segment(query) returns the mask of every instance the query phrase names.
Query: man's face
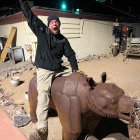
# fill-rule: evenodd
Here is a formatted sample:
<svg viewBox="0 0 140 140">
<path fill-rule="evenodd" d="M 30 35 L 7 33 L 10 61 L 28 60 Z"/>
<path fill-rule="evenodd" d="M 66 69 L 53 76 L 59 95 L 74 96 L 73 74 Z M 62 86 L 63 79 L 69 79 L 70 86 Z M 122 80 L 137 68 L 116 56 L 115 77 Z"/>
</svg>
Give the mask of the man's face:
<svg viewBox="0 0 140 140">
<path fill-rule="evenodd" d="M 51 20 L 49 24 L 49 28 L 54 34 L 58 34 L 60 29 L 60 24 L 58 20 Z"/>
</svg>

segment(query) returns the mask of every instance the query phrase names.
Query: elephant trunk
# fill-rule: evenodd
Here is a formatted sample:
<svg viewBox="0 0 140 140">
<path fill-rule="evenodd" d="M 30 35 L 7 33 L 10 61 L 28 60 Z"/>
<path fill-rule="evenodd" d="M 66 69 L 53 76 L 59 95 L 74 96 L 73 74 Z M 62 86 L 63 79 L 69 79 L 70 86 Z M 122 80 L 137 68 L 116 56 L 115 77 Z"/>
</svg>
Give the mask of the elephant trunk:
<svg viewBox="0 0 140 140">
<path fill-rule="evenodd" d="M 133 108 L 134 104 L 135 101 L 131 98 L 125 95 L 123 95 L 123 97 L 122 95 L 118 101 L 118 116 L 121 120 L 122 119 L 129 121 L 130 120 L 130 116 L 126 115 L 129 114 L 130 115 L 131 110 L 132 112 L 132 106 Z"/>
<path fill-rule="evenodd" d="M 124 95 L 122 96 L 121 96 L 118 102 L 118 111 L 124 113 L 130 113 L 132 110 L 132 108 L 135 102 L 134 99 L 125 95 Z"/>
</svg>

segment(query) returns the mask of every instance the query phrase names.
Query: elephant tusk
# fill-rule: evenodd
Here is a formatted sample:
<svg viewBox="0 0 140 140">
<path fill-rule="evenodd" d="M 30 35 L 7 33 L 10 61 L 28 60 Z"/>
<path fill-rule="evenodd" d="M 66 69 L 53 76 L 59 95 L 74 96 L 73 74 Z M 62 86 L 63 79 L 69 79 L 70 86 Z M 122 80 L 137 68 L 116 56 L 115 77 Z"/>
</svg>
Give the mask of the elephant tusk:
<svg viewBox="0 0 140 140">
<path fill-rule="evenodd" d="M 127 121 L 130 121 L 130 117 L 121 113 L 118 113 L 119 120 L 120 119 Z"/>
<path fill-rule="evenodd" d="M 129 121 L 119 118 L 119 120 L 128 125 L 129 123 Z"/>
</svg>

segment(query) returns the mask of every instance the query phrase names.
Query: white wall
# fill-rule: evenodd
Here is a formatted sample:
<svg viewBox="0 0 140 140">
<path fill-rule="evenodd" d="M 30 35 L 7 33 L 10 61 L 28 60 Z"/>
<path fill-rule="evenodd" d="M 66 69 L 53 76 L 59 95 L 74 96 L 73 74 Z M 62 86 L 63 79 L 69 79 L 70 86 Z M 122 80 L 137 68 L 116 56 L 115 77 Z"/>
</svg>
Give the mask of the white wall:
<svg viewBox="0 0 140 140">
<path fill-rule="evenodd" d="M 109 53 L 111 51 L 110 48 L 111 43 L 114 41 L 114 36 L 112 36 L 112 27 L 113 23 L 112 22 L 108 22 L 95 20 L 82 19 L 68 18 L 61 18 L 60 16 L 61 24 L 61 33 L 68 38 L 73 49 L 75 50 L 77 58 L 81 58 L 85 57 L 89 55 L 97 55 Z M 33 49 L 32 56 L 33 54 L 33 59 L 34 61 L 35 51 L 35 44 L 36 40 L 37 40 L 35 36 L 28 26 L 26 21 L 22 21 L 21 19 L 21 22 L 13 24 L 4 25 L 0 26 L 0 36 L 8 37 L 9 34 L 12 27 L 17 27 L 17 40 L 16 44 L 17 46 L 21 46 L 24 48 L 25 52 L 25 57 L 27 61 L 29 58 L 29 53 L 26 51 L 25 46 L 27 45 L 31 45 Z M 47 24 L 47 17 L 45 16 L 39 16 L 40 19 L 43 20 L 44 23 Z"/>
</svg>

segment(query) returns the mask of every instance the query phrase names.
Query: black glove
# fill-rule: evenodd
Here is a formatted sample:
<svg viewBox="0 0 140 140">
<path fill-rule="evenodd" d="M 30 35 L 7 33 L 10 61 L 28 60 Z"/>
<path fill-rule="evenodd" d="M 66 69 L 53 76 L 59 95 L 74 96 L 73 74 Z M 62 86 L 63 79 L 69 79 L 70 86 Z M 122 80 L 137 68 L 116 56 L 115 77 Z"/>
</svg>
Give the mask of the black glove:
<svg viewBox="0 0 140 140">
<path fill-rule="evenodd" d="M 30 13 L 31 7 L 29 5 L 27 0 L 19 0 L 20 5 L 23 12 L 26 18 L 27 16 L 28 18 L 29 11 Z"/>
</svg>

